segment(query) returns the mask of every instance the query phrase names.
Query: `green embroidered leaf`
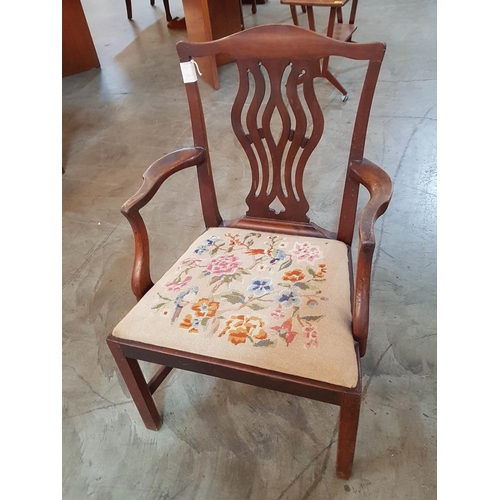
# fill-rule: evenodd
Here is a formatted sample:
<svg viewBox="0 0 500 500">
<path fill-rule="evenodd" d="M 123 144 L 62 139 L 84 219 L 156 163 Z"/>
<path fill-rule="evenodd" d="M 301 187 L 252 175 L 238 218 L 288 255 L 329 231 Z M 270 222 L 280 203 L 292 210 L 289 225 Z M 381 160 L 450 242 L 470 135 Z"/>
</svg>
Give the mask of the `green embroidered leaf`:
<svg viewBox="0 0 500 500">
<path fill-rule="evenodd" d="M 264 309 L 266 308 L 256 303 L 252 303 L 248 305 L 248 307 L 255 311 Z"/>
<path fill-rule="evenodd" d="M 157 292 L 157 296 L 158 295 L 160 299 L 167 301 L 170 301 L 173 300 L 166 297 L 163 297 L 161 294 Z"/>
<path fill-rule="evenodd" d="M 282 282 L 281 282 L 277 285 L 284 287 L 290 288 L 291 286 L 291 284 Z"/>
<path fill-rule="evenodd" d="M 232 304 L 244 303 L 245 299 L 245 296 L 239 292 L 233 291 L 232 293 L 228 294 L 222 294 L 222 297 Z"/>
<path fill-rule="evenodd" d="M 200 324 L 203 326 L 206 326 L 208 323 L 210 319 L 209 317 L 205 317 L 201 320 Z"/>
<path fill-rule="evenodd" d="M 307 269 L 308 273 L 314 277 L 316 276 L 316 274 L 314 270 L 312 268 L 308 267 Z"/>
<path fill-rule="evenodd" d="M 165 305 L 167 303 L 163 302 L 165 303 L 161 303 L 151 308 L 152 309 L 158 309 Z"/>
<path fill-rule="evenodd" d="M 228 248 L 227 252 L 229 253 L 233 251 L 233 247 L 232 246 Z"/>
<path fill-rule="evenodd" d="M 209 254 L 211 256 L 213 256 L 218 252 L 218 248 L 216 247 L 212 249 Z"/>
<path fill-rule="evenodd" d="M 307 321 L 317 321 L 324 317 L 324 315 L 320 315 L 318 316 L 302 316 L 301 319 Z"/>
<path fill-rule="evenodd" d="M 233 273 L 233 278 L 241 282 L 243 281 L 243 280 L 240 273 L 235 273 L 234 275 Z"/>
<path fill-rule="evenodd" d="M 240 272 L 243 274 L 248 275 L 252 274 L 250 272 L 244 269 L 240 269 L 242 270 Z"/>
<path fill-rule="evenodd" d="M 247 243 L 248 246 L 252 246 L 254 244 L 254 240 L 252 239 L 250 239 Z"/>
<path fill-rule="evenodd" d="M 293 284 L 295 286 L 301 289 L 301 290 L 305 290 L 310 288 L 310 286 L 305 283 L 301 282 L 297 282 Z"/>
<path fill-rule="evenodd" d="M 269 339 L 265 339 L 254 343 L 254 347 L 261 347 L 274 346 L 275 344 L 276 343 Z"/>
<path fill-rule="evenodd" d="M 287 268 L 291 266 L 292 262 L 292 260 L 289 260 L 281 264 L 280 269 L 279 267 L 279 271 L 280 271 Z"/>
</svg>

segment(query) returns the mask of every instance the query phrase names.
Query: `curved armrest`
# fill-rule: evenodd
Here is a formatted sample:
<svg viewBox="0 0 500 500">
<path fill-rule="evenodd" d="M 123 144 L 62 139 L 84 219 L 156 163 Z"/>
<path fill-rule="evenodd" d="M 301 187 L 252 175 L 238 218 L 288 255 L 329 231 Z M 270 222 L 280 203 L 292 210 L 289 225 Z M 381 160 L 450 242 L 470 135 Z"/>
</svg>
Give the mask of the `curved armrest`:
<svg viewBox="0 0 500 500">
<path fill-rule="evenodd" d="M 201 164 L 205 159 L 205 152 L 203 148 L 196 147 L 178 150 L 163 157 L 153 163 L 146 171 L 143 176 L 143 182 L 139 190 L 122 206 L 121 211 L 130 223 L 134 234 L 135 246 L 135 255 L 131 283 L 133 292 L 138 302 L 153 285 L 150 275 L 149 248 L 149 240 L 146 227 L 139 210 L 147 204 L 156 193 L 164 181 L 173 174 L 188 167 Z"/>
<path fill-rule="evenodd" d="M 386 211 L 392 196 L 393 186 L 390 178 L 384 170 L 368 160 L 364 159 L 360 162 L 351 163 L 349 174 L 353 179 L 367 188 L 370 194 L 370 199 L 360 215 L 359 226 L 359 243 L 354 294 L 353 317 L 353 329 L 354 337 L 359 342 L 360 356 L 365 355 L 368 331 L 369 317 L 370 282 L 371 278 L 372 262 L 375 246 L 375 233 L 374 228 L 376 220 Z"/>
</svg>

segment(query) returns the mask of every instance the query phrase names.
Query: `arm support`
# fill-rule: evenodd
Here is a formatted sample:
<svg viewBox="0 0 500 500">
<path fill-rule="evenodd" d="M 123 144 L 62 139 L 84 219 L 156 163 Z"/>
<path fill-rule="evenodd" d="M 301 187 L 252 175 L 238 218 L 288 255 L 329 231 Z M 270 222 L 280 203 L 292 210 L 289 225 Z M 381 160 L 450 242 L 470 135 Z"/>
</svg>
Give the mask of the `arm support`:
<svg viewBox="0 0 500 500">
<path fill-rule="evenodd" d="M 138 302 L 153 285 L 150 275 L 149 246 L 149 240 L 147 230 L 139 210 L 147 204 L 156 193 L 164 181 L 173 174 L 183 169 L 203 163 L 205 159 L 205 152 L 203 148 L 188 148 L 176 151 L 161 158 L 153 163 L 144 173 L 142 185 L 135 195 L 130 198 L 121 208 L 121 212 L 128 220 L 133 230 L 135 242 L 135 255 L 131 283 L 133 292 Z"/>
<path fill-rule="evenodd" d="M 370 199 L 360 215 L 359 226 L 359 243 L 354 291 L 353 318 L 353 334 L 359 345 L 361 357 L 365 354 L 368 334 L 369 316 L 370 282 L 371 278 L 372 262 L 375 246 L 375 235 L 374 228 L 376 220 L 386 211 L 392 196 L 392 182 L 388 175 L 378 166 L 363 158 L 362 162 L 352 162 L 350 168 L 350 175 L 352 179 L 366 187 L 370 194 Z"/>
</svg>

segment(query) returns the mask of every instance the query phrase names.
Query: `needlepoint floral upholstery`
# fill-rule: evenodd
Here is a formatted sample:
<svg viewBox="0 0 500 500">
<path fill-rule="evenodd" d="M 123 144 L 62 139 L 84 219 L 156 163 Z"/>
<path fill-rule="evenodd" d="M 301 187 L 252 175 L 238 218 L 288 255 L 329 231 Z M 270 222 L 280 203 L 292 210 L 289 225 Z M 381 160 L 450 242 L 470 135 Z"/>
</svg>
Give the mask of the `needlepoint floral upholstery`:
<svg viewBox="0 0 500 500">
<path fill-rule="evenodd" d="M 351 307 L 347 247 L 340 241 L 286 235 L 230 228 L 211 228 L 196 240 L 184 254 L 115 328 L 113 336 L 236 362 L 351 388 L 357 385 L 358 372 L 351 327 Z"/>
</svg>

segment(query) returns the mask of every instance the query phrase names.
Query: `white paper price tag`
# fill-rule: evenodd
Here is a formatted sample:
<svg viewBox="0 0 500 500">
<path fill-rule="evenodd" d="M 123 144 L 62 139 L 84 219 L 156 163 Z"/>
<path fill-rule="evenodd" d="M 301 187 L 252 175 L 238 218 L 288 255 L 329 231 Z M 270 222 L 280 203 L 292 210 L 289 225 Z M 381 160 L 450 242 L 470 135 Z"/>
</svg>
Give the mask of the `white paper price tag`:
<svg viewBox="0 0 500 500">
<path fill-rule="evenodd" d="M 180 62 L 181 69 L 183 81 L 185 83 L 191 83 L 197 81 L 197 71 L 201 77 L 201 73 L 196 62 L 193 60 L 186 62 Z"/>
</svg>

